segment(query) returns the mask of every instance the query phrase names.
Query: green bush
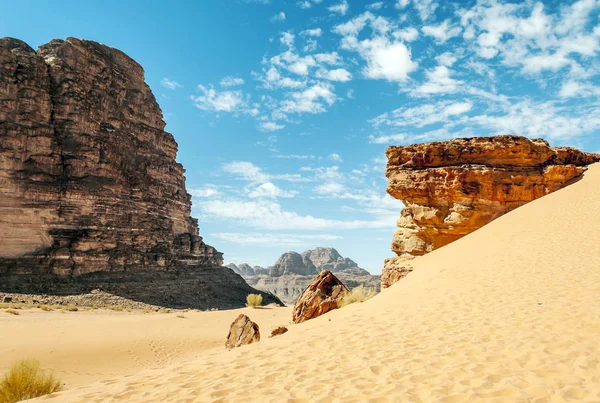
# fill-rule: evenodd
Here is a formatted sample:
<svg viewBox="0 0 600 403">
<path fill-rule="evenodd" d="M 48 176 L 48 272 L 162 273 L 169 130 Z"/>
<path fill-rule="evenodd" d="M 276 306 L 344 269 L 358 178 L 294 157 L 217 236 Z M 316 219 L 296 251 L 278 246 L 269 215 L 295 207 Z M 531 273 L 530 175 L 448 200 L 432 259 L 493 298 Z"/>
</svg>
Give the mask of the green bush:
<svg viewBox="0 0 600 403">
<path fill-rule="evenodd" d="M 262 305 L 263 299 L 262 295 L 258 294 L 249 294 L 247 297 L 247 306 L 250 307 L 254 308 L 258 307 Z"/>
<path fill-rule="evenodd" d="M 35 360 L 23 360 L 14 364 L 7 375 L 0 381 L 0 403 L 11 403 L 34 398 L 56 392 L 62 390 L 62 384 L 51 374 L 46 374 L 41 370 L 39 362 Z"/>
</svg>

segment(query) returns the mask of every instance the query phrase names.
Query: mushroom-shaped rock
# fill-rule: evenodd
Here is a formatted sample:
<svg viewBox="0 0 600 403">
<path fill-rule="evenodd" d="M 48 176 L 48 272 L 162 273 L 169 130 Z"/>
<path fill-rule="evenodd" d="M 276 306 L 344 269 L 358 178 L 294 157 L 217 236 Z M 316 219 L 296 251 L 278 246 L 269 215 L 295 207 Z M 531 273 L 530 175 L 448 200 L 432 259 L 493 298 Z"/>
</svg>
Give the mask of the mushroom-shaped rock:
<svg viewBox="0 0 600 403">
<path fill-rule="evenodd" d="M 340 280 L 329 271 L 325 270 L 319 273 L 298 299 L 295 305 L 293 313 L 293 323 L 300 323 L 310 319 L 315 318 L 327 312 L 338 308 L 338 303 L 341 298 L 349 292 L 349 291 Z"/>
<path fill-rule="evenodd" d="M 259 325 L 251 321 L 249 317 L 241 313 L 232 324 L 225 344 L 227 348 L 234 348 L 260 341 Z"/>
<path fill-rule="evenodd" d="M 271 332 L 271 337 L 272 337 L 286 333 L 289 330 L 286 328 L 287 327 L 281 326 L 275 329 Z"/>
</svg>

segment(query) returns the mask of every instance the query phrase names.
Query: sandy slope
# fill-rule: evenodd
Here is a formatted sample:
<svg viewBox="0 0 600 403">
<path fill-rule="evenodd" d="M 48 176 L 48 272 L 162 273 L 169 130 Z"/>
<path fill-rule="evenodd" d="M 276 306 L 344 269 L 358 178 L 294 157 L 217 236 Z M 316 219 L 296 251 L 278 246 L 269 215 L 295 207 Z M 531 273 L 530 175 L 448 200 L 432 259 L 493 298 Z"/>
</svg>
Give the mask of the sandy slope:
<svg viewBox="0 0 600 403">
<path fill-rule="evenodd" d="M 515 402 L 600 401 L 600 165 L 590 167 L 582 181 L 520 208 L 457 242 L 416 260 L 416 271 L 371 301 L 339 310 L 301 325 L 293 326 L 288 334 L 232 351 L 211 349 L 193 359 L 176 363 L 165 368 L 141 371 L 137 375 L 101 382 L 64 392 L 48 400 L 64 402 L 134 401 L 139 402 L 280 401 L 424 401 L 447 402 L 480 401 Z"/>
<path fill-rule="evenodd" d="M 58 311 L 46 312 L 37 309 L 19 310 L 20 316 L 10 315 L 0 309 L 0 374 L 5 374 L 12 362 L 26 358 L 38 359 L 44 367 L 53 370 L 68 388 L 134 373 L 146 368 L 162 367 L 178 360 L 195 357 L 198 352 L 216 348 L 222 351 L 231 322 L 242 312 L 251 316 L 259 324 L 264 337 L 268 336 L 271 330 L 278 326 L 288 324 L 291 320 L 291 308 L 269 308 L 262 309 L 242 309 L 226 311 L 157 313 L 98 311 L 62 312 Z"/>
</svg>

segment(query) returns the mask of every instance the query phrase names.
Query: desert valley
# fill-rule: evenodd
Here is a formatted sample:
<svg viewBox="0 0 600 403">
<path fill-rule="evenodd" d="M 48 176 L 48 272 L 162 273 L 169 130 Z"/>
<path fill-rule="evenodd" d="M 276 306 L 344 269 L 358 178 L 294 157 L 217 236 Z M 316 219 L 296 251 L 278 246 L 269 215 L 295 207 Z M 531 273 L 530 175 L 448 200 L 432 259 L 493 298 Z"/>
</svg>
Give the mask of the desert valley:
<svg viewBox="0 0 600 403">
<path fill-rule="evenodd" d="M 600 18 L 600 3 L 583 0 L 559 7 L 478 1 L 472 5 L 401 1 L 368 3 L 312 0 L 284 5 L 323 14 L 297 23 L 334 21 L 329 33 L 342 36 L 339 50 L 325 54 L 325 30 L 272 28 L 268 42 L 285 50 L 262 60 L 250 74 L 260 92 L 283 89 L 283 100 L 271 95 L 251 96 L 239 89 L 251 79 L 227 75 L 216 85 L 197 85 L 196 94 L 187 96 L 210 132 L 231 133 L 254 119 L 260 137 L 189 140 L 186 109 L 178 109 L 172 99 L 185 85 L 164 77 L 155 88 L 153 70 L 173 62 L 142 51 L 148 68 L 123 51 L 95 40 L 65 36 L 35 47 L 10 35 L 0 39 L 0 403 L 23 401 L 74 402 L 534 402 L 600 402 L 600 151 L 596 87 L 584 87 L 584 80 L 597 75 L 595 64 L 585 65 L 600 47 L 600 24 L 587 30 L 587 21 Z M 504 35 L 556 49 L 570 62 L 569 83 L 577 83 L 579 105 L 567 105 L 568 91 L 563 83 L 561 107 L 510 109 L 509 102 L 529 102 L 536 97 L 516 94 L 511 80 L 507 96 L 497 93 L 494 57 L 514 67 L 501 42 Z M 404 106 L 370 119 L 371 135 L 335 121 L 333 145 L 360 137 L 385 148 L 366 165 L 356 162 L 364 147 L 358 144 L 342 153 L 323 151 L 331 143 L 308 132 L 320 130 L 318 120 L 302 127 L 297 143 L 287 143 L 304 112 L 317 116 L 335 105 L 353 102 L 360 90 L 348 89 L 344 99 L 330 91 L 359 77 L 400 85 L 393 95 L 367 86 L 376 94 L 353 114 L 380 110 L 374 99 L 401 96 L 420 106 Z M 511 110 L 504 118 L 477 115 L 480 106 L 466 100 L 434 98 L 464 93 L 489 106 L 488 113 Z M 417 88 L 408 76 L 430 59 L 440 64 L 425 74 L 428 81 Z M 438 54 L 433 49 L 453 39 L 470 41 L 478 31 L 478 48 L 457 47 Z M 450 78 L 450 69 L 461 61 L 481 77 L 463 81 Z M 229 6 L 199 5 L 192 9 L 208 21 Z M 239 0 L 235 13 L 255 7 L 280 7 L 268 1 Z M 281 11 L 267 20 L 279 28 L 297 16 Z M 240 158 L 269 155 L 270 172 Z M 356 71 L 345 52 L 354 52 L 367 64 Z M 561 68 L 536 59 L 535 66 L 558 73 Z M 428 26 L 437 15 L 448 15 L 438 28 Z M 559 117 L 547 113 L 575 113 L 569 107 L 588 115 Z M 365 10 L 345 22 L 337 21 L 360 7 Z M 588 49 L 564 44 L 576 36 Z M 520 74 L 529 79 L 535 69 L 524 64 Z M 435 41 L 428 48 L 416 46 L 426 36 Z M 489 92 L 479 88 L 481 80 L 493 83 Z M 444 127 L 425 133 L 423 128 L 436 123 Z M 263 32 L 248 35 L 248 48 Z M 419 30 L 403 27 L 420 20 Z M 295 171 L 275 171 L 298 163 Z M 412 126 L 414 135 L 398 132 Z M 287 144 L 294 154 L 279 152 Z M 362 37 L 367 26 L 372 38 Z"/>
</svg>

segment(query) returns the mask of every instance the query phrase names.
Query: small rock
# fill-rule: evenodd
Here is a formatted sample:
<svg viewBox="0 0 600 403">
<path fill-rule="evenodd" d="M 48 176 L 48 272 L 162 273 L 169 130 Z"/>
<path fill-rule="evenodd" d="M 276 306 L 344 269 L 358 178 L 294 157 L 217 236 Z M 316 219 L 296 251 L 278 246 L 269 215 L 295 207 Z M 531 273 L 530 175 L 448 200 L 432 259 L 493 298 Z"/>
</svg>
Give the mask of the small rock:
<svg viewBox="0 0 600 403">
<path fill-rule="evenodd" d="M 241 313 L 231 325 L 225 346 L 229 349 L 260 341 L 259 325 L 251 321 L 249 317 Z"/>
<path fill-rule="evenodd" d="M 275 329 L 271 332 L 271 337 L 272 337 L 286 333 L 288 330 L 286 327 L 282 326 Z"/>
</svg>

